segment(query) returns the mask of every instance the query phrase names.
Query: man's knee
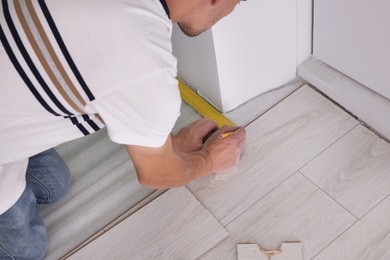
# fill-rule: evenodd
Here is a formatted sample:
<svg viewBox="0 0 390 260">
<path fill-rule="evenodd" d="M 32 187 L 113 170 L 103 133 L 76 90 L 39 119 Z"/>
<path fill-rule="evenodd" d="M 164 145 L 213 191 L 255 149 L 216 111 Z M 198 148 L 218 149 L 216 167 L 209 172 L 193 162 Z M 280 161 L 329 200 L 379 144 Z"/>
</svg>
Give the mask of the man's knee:
<svg viewBox="0 0 390 260">
<path fill-rule="evenodd" d="M 27 179 L 28 185 L 31 185 L 37 199 L 37 204 L 46 204 L 55 202 L 64 196 L 69 189 L 71 184 L 71 174 L 69 168 L 62 158 L 58 154 L 53 148 L 30 158 L 29 165 L 27 171 Z"/>
<path fill-rule="evenodd" d="M 50 189 L 51 195 L 49 199 L 48 197 L 47 203 L 52 203 L 57 201 L 61 199 L 68 191 L 71 185 L 71 175 L 70 170 L 68 166 L 62 158 L 56 153 L 56 155 L 52 158 L 53 162 L 53 166 L 55 169 L 54 173 L 51 175 L 53 176 L 48 183 L 48 185 Z"/>
</svg>

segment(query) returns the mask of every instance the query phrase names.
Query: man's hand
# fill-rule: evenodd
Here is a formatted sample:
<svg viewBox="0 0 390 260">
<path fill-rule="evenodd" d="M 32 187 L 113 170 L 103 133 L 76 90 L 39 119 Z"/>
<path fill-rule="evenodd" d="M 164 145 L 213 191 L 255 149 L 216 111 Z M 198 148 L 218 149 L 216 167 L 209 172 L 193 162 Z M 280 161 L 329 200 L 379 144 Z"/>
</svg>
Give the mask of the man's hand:
<svg viewBox="0 0 390 260">
<path fill-rule="evenodd" d="M 152 148 L 130 145 L 126 146 L 129 154 L 133 161 L 139 181 L 142 185 L 155 188 L 167 188 L 184 185 L 197 178 L 207 176 L 214 172 L 217 173 L 223 173 L 233 169 L 237 166 L 245 141 L 246 132 L 244 128 L 238 127 L 225 126 L 218 130 L 208 138 L 204 145 L 202 139 L 212 130 L 217 127 L 215 123 L 206 119 L 198 121 L 183 129 L 175 136 L 168 136 L 166 143 L 162 147 L 156 148 Z M 235 132 L 224 138 L 220 138 L 220 135 L 229 132 Z"/>
<path fill-rule="evenodd" d="M 237 166 L 245 140 L 246 132 L 244 128 L 229 126 L 225 126 L 218 130 L 217 124 L 215 122 L 208 119 L 201 119 L 180 130 L 178 134 L 172 138 L 173 147 L 176 152 L 189 153 L 200 151 L 208 158 L 211 164 L 211 170 L 215 173 L 222 173 L 230 171 Z M 228 132 L 232 132 L 234 133 L 225 138 L 220 138 L 220 135 Z M 212 131 L 215 132 L 208 138 L 203 145 L 203 140 L 206 135 Z"/>
<path fill-rule="evenodd" d="M 217 125 L 214 121 L 207 119 L 202 119 L 195 122 L 188 126 L 181 129 L 172 139 L 173 145 L 173 149 L 177 152 L 189 153 L 194 152 L 201 150 L 203 143 L 203 138 L 209 133 L 214 130 L 218 129 Z"/>
<path fill-rule="evenodd" d="M 217 173 L 224 173 L 229 171 L 235 168 L 239 161 L 241 153 L 245 143 L 246 132 L 244 128 L 240 127 L 224 126 L 213 134 L 205 143 L 201 151 L 207 154 L 210 159 L 212 172 Z M 222 133 L 228 133 L 230 132 L 234 132 L 227 137 L 221 138 Z"/>
</svg>

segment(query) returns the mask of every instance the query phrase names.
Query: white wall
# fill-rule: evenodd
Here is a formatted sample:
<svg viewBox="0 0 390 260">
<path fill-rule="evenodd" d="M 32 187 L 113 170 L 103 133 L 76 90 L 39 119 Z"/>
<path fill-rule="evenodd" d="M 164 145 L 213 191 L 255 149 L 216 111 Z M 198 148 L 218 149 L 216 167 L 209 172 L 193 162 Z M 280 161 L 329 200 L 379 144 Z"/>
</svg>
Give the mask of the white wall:
<svg viewBox="0 0 390 260">
<path fill-rule="evenodd" d="M 207 31 L 195 38 L 188 37 L 182 33 L 176 24 L 173 29 L 172 41 L 173 43 L 173 52 L 178 60 L 178 73 L 181 78 L 192 87 L 202 91 L 202 94 L 209 98 L 211 98 L 216 107 L 222 107 L 221 93 L 220 93 L 218 72 L 214 47 L 213 35 L 211 30 Z"/>
<path fill-rule="evenodd" d="M 314 0 L 315 11 L 314 16 L 314 56 L 331 66 L 384 96 L 390 99 L 390 9 L 390 0 L 384 0 L 368 1 L 366 0 Z"/>
<path fill-rule="evenodd" d="M 304 61 L 309 58 L 312 53 L 312 32 L 313 10 L 313 0 L 296 0 L 297 4 L 297 64 L 301 64 Z"/>
<path fill-rule="evenodd" d="M 193 87 L 198 89 L 220 109 L 224 112 L 231 110 L 251 99 L 265 92 L 278 87 L 295 78 L 298 60 L 302 61 L 310 54 L 311 32 L 311 0 L 306 0 L 254 0 L 241 3 L 231 15 L 225 18 L 204 35 L 192 39 L 186 38 L 175 28 L 173 35 L 174 53 L 178 58 L 179 75 Z M 305 15 L 303 19 L 297 19 L 297 13 Z M 298 37 L 298 26 L 301 33 Z"/>
<path fill-rule="evenodd" d="M 228 111 L 235 108 L 241 104 L 260 94 L 284 84 L 295 77 L 296 65 L 297 34 L 296 23 L 296 1 L 277 0 L 257 1 L 242 2 L 233 13 L 214 27 L 213 32 L 217 64 L 219 74 L 221 93 L 223 104 L 222 111 Z"/>
</svg>

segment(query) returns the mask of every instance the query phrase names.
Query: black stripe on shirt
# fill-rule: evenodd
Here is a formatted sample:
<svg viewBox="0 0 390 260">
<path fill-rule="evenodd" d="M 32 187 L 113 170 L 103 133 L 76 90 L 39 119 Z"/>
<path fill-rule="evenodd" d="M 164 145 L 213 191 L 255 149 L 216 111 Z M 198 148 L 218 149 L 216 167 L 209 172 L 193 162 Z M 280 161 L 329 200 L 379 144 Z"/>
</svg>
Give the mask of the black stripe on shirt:
<svg viewBox="0 0 390 260">
<path fill-rule="evenodd" d="M 94 130 L 95 131 L 101 130 L 100 129 L 100 127 L 87 115 L 82 115 L 82 116 L 86 123 L 87 122 Z"/>
<path fill-rule="evenodd" d="M 76 117 L 72 116 L 67 116 L 64 118 L 70 119 L 73 124 L 74 125 L 79 128 L 79 129 L 85 136 L 94 133 L 89 131 L 81 124 L 84 123 L 84 122 L 88 124 L 89 124 L 94 131 L 95 132 L 101 129 L 89 116 L 90 115 L 83 114 L 85 115 L 81 115 L 83 120 L 81 123 Z"/>
<path fill-rule="evenodd" d="M 3 6 L 3 12 L 9 29 L 22 55 L 29 67 L 31 71 L 44 90 L 48 96 L 60 110 L 64 113 L 68 115 L 72 115 L 72 113 L 67 110 L 56 97 L 50 89 L 44 80 L 36 67 L 23 44 L 23 43 L 16 29 L 9 11 L 9 8 L 7 0 L 2 0 Z M 36 88 L 32 84 L 28 87 Z"/>
<path fill-rule="evenodd" d="M 64 42 L 54 21 L 44 0 L 38 0 L 39 4 L 45 17 L 60 48 L 64 56 L 67 61 L 69 66 L 73 72 L 79 83 L 88 97 L 90 101 L 93 101 L 95 98 L 83 78 L 73 60 Z"/>
<path fill-rule="evenodd" d="M 166 0 L 160 0 L 160 2 L 162 5 L 168 17 L 170 18 L 170 12 L 168 6 L 166 2 Z"/>
<path fill-rule="evenodd" d="M 21 66 L 11 48 L 2 28 L 0 23 L 0 39 L 8 56 L 16 70 L 37 100 L 48 112 L 56 116 L 61 116 L 54 111 L 45 101 L 33 85 L 33 84 L 30 80 Z M 91 134 L 83 125 L 79 123 L 77 119 L 72 116 L 64 116 L 65 119 L 69 119 L 80 131 L 84 136 Z M 101 130 L 88 116 L 89 122 L 92 128 L 96 131 Z"/>
<path fill-rule="evenodd" d="M 0 24 L 0 39 L 8 56 L 16 70 L 38 102 L 50 113 L 56 116 L 61 116 L 53 110 L 45 101 L 36 89 L 21 66 L 12 50 L 6 37 Z"/>
<path fill-rule="evenodd" d="M 68 116 L 64 118 L 69 118 L 73 124 L 74 125 L 85 135 L 83 136 L 86 136 L 90 134 L 92 134 L 81 124 L 83 123 L 81 123 L 73 116 Z"/>
</svg>

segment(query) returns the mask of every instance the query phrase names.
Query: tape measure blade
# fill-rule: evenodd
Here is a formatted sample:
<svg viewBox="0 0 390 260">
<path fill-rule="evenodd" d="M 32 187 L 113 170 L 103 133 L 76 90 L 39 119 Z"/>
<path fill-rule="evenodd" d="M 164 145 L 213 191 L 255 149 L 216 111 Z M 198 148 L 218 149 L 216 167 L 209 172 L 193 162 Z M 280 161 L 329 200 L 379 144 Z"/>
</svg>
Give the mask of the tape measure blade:
<svg viewBox="0 0 390 260">
<path fill-rule="evenodd" d="M 216 122 L 219 127 L 226 125 L 232 126 L 236 126 L 232 121 L 227 118 L 209 103 L 188 86 L 179 79 L 179 86 L 181 97 L 184 101 L 203 117 L 207 118 Z"/>
</svg>

